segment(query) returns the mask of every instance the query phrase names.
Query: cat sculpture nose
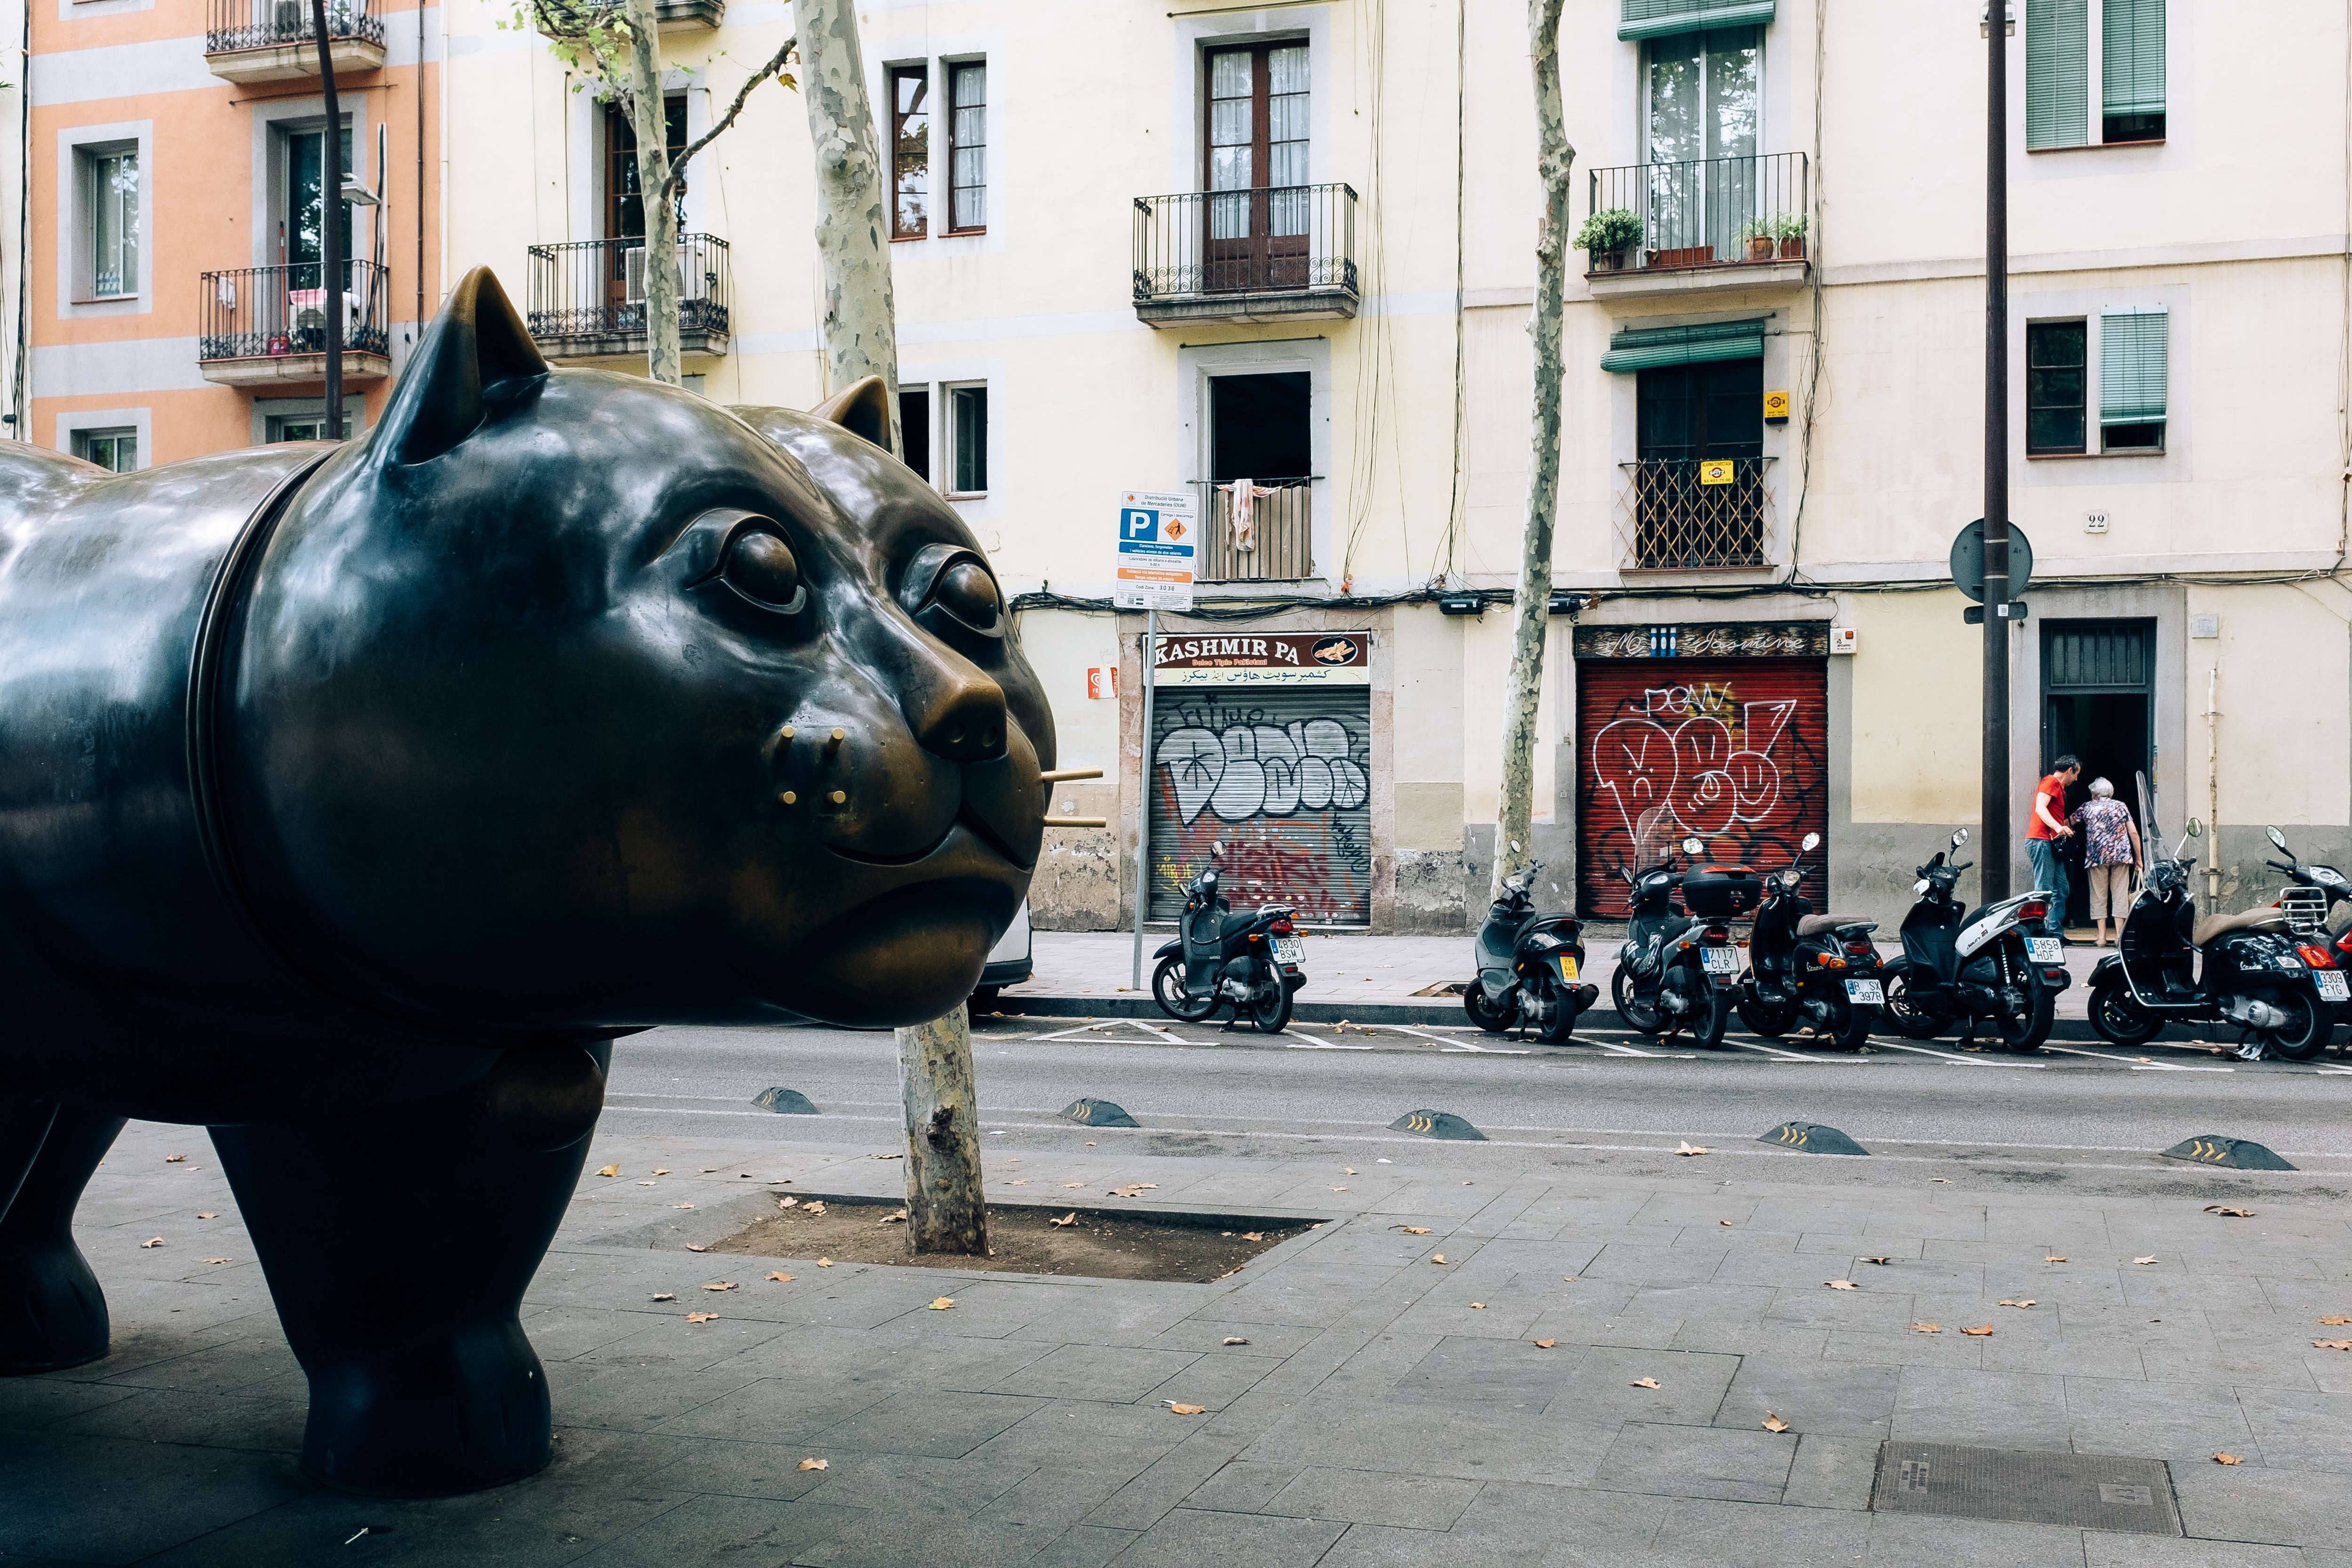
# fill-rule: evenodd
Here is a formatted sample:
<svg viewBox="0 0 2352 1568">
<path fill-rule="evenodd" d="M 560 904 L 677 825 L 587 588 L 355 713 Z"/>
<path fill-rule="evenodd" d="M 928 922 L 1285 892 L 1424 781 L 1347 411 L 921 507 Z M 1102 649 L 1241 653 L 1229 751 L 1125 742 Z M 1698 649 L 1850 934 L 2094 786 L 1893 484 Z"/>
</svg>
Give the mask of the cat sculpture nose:
<svg viewBox="0 0 2352 1568">
<path fill-rule="evenodd" d="M 915 737 L 925 748 L 940 757 L 961 763 L 990 761 L 1003 756 L 1005 748 L 1006 710 L 1002 689 L 984 677 L 956 681 L 919 705 L 908 703 L 908 716 Z"/>
</svg>

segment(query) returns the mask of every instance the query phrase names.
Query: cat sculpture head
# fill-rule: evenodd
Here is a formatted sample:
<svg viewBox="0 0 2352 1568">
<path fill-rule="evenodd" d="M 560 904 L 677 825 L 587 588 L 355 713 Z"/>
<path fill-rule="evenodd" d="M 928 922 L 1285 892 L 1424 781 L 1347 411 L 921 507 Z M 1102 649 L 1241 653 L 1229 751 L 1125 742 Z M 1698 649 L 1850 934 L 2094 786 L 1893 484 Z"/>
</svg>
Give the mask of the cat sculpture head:
<svg viewBox="0 0 2352 1568">
<path fill-rule="evenodd" d="M 918 1022 L 959 1003 L 1024 896 L 1040 846 L 1055 729 L 989 563 L 951 507 L 872 439 L 887 428 L 882 383 L 862 382 L 816 411 L 730 410 L 640 377 L 549 366 L 488 270 L 462 280 L 418 347 L 377 428 L 333 453 L 272 523 L 249 570 L 224 686 L 226 821 L 258 918 L 300 968 L 404 1016 L 454 1019 L 507 1033 L 774 1018 L 777 1009 L 855 1025 Z"/>
</svg>

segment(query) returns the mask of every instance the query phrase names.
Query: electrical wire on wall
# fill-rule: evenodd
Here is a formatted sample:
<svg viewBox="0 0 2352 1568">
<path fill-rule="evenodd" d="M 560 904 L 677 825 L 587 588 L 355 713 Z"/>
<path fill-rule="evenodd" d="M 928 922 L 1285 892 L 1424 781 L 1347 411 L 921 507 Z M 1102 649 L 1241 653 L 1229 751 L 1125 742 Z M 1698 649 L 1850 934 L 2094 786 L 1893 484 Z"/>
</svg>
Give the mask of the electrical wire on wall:
<svg viewBox="0 0 2352 1568">
<path fill-rule="evenodd" d="M 1807 499 L 1825 343 L 1823 149 L 1824 145 L 1826 22 L 1829 0 L 1814 0 L 1813 118 L 1808 246 L 1811 255 L 1811 333 L 1800 444 L 1797 496 L 1791 517 L 1787 581 L 1791 584 L 1806 581 L 1801 564 L 1801 526 Z"/>
<path fill-rule="evenodd" d="M 1435 582 L 1450 577 L 1457 570 L 1465 504 L 1464 485 L 1466 458 L 1465 175 L 1466 95 L 1466 0 L 1456 0 L 1455 182 L 1454 210 L 1454 279 L 1452 325 L 1454 340 L 1451 479 L 1445 527 L 1425 580 Z"/>
<path fill-rule="evenodd" d="M 1358 78 L 1365 94 L 1367 182 L 1371 196 L 1360 281 L 1360 295 L 1370 303 L 1359 323 L 1348 516 L 1339 574 L 1342 584 L 1352 582 L 1355 557 L 1371 514 L 1384 404 L 1393 402 L 1392 333 L 1382 302 L 1386 294 L 1384 141 L 1386 0 L 1372 0 L 1361 11 L 1357 35 Z M 1402 463 L 1397 476 L 1400 527 L 1405 528 Z"/>
</svg>

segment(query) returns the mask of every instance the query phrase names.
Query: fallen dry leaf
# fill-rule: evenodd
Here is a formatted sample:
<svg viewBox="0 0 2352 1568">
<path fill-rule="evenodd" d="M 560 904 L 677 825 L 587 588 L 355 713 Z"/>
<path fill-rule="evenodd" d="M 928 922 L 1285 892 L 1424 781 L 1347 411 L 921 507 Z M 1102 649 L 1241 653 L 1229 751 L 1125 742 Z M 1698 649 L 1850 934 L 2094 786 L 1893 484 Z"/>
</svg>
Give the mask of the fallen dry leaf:
<svg viewBox="0 0 2352 1568">
<path fill-rule="evenodd" d="M 1397 1225 L 1391 1228 L 1407 1234 L 1415 1235 L 1423 1235 L 1430 1234 L 1432 1228 L 1405 1225 Z"/>
<path fill-rule="evenodd" d="M 1223 1346 L 1247 1345 L 1250 1342 L 1246 1337 L 1237 1336 L 1226 1336 L 1220 1342 Z"/>
<path fill-rule="evenodd" d="M 1712 1152 L 1709 1148 L 1692 1145 L 1685 1141 L 1680 1141 L 1677 1149 L 1673 1152 L 1681 1156 L 1692 1156 L 1706 1155 Z"/>
<path fill-rule="evenodd" d="M 707 1291 L 727 1291 L 739 1288 L 737 1281 L 727 1281 L 708 1282 L 700 1287 Z"/>
<path fill-rule="evenodd" d="M 904 1157 L 903 1153 L 877 1153 L 874 1157 L 877 1160 L 885 1161 L 900 1159 Z"/>
<path fill-rule="evenodd" d="M 1486 1310 L 1486 1304 L 1481 1301 L 1471 1301 L 1468 1306 L 1473 1310 Z"/>
<path fill-rule="evenodd" d="M 797 1469 L 801 1471 L 822 1471 L 829 1469 L 829 1461 L 820 1458 L 805 1458 L 799 1462 Z"/>
<path fill-rule="evenodd" d="M 1722 1227 L 1729 1227 L 1734 1223 L 1727 1219 L 1718 1219 L 1718 1225 Z"/>
<path fill-rule="evenodd" d="M 225 1257 L 216 1257 L 205 1259 L 206 1264 L 217 1265 L 229 1263 L 231 1260 Z"/>
<path fill-rule="evenodd" d="M 2155 1255 L 2135 1257 L 2131 1261 L 2136 1265 L 2143 1266 L 2156 1264 L 2160 1260 Z"/>
<path fill-rule="evenodd" d="M 186 1157 L 184 1154 L 173 1154 L 166 1156 L 164 1163 L 184 1163 Z"/>
<path fill-rule="evenodd" d="M 1335 1193 L 1346 1192 L 1349 1190 L 1346 1186 L 1339 1186 L 1332 1188 Z"/>
<path fill-rule="evenodd" d="M 1360 1173 L 1352 1167 L 1342 1167 L 1342 1174 L 1353 1176 Z"/>
<path fill-rule="evenodd" d="M 719 1314 L 714 1312 L 690 1312 L 687 1316 L 687 1322 L 690 1324 L 702 1324 L 718 1319 Z"/>
<path fill-rule="evenodd" d="M 1950 1178 L 1929 1178 L 1931 1184 L 1937 1185 L 1951 1185 Z"/>
<path fill-rule="evenodd" d="M 953 1308 L 956 1303 L 953 1298 L 940 1296 L 929 1303 L 929 1309 L 935 1311 L 946 1311 Z"/>
<path fill-rule="evenodd" d="M 658 1184 L 649 1179 L 645 1180 L 640 1180 L 636 1185 L 646 1186 L 654 1186 Z"/>
<path fill-rule="evenodd" d="M 834 1266 L 833 1260 L 825 1257 L 821 1257 L 817 1261 L 817 1267 L 822 1268 L 829 1268 Z"/>
<path fill-rule="evenodd" d="M 1074 1189 L 1085 1186 L 1087 1183 L 1072 1181 L 1060 1184 L 1066 1189 Z"/>
<path fill-rule="evenodd" d="M 1973 1327 L 1963 1327 L 1960 1332 L 1964 1335 L 1973 1337 L 1990 1337 L 1996 1332 L 1991 1324 L 1989 1323 Z"/>
<path fill-rule="evenodd" d="M 1242 1239 L 1255 1242 L 1264 1240 L 1263 1232 L 1253 1231 L 1242 1233 Z"/>
<path fill-rule="evenodd" d="M 143 1241 L 140 1244 L 142 1249 L 152 1249 L 158 1248 L 164 1244 L 164 1239 L 159 1236 Z"/>
<path fill-rule="evenodd" d="M 1942 1331 L 1939 1324 L 1929 1322 L 1915 1322 L 1910 1326 L 1911 1332 L 1926 1334 L 1939 1334 Z"/>
<path fill-rule="evenodd" d="M 1185 1404 L 1167 1400 L 1166 1405 L 1173 1413 L 1188 1416 L 1205 1414 L 1205 1406 L 1198 1405 Z"/>
<path fill-rule="evenodd" d="M 2311 1343 L 2317 1348 L 2345 1352 L 2352 1352 L 2352 1339 L 2338 1339 L 2336 1340 L 2316 1340 Z"/>
<path fill-rule="evenodd" d="M 1774 1413 L 1767 1412 L 1762 1423 L 1763 1428 L 1770 1432 L 1779 1433 L 1789 1430 L 1789 1424 Z"/>
<path fill-rule="evenodd" d="M 900 1209 L 885 1216 L 877 1221 L 877 1225 L 886 1225 L 908 1222 L 908 1217 L 906 1210 Z"/>
<path fill-rule="evenodd" d="M 2241 1218 L 2253 1217 L 2254 1211 L 2244 1207 L 2216 1205 L 2207 1205 L 2203 1211 L 2225 1217 Z"/>
<path fill-rule="evenodd" d="M 2227 1466 L 2234 1466 L 2242 1463 L 2242 1458 L 2226 1452 L 2216 1452 L 2212 1457 L 2214 1462 Z"/>
<path fill-rule="evenodd" d="M 2035 1299 L 2031 1298 L 2021 1299 L 2001 1299 L 1998 1304 L 2004 1307 L 2029 1309 L 2036 1304 Z"/>
<path fill-rule="evenodd" d="M 674 1301 L 676 1298 L 675 1294 L 670 1292 L 660 1292 L 650 1297 L 650 1301 L 656 1302 L 664 1302 Z"/>
<path fill-rule="evenodd" d="M 1074 1210 L 1061 1218 L 1049 1218 L 1048 1224 L 1057 1227 L 1067 1227 L 1075 1224 L 1076 1218 Z"/>
<path fill-rule="evenodd" d="M 1541 1338 L 1532 1342 L 1537 1348 L 1549 1350 L 1554 1347 L 1557 1343 L 1556 1338 Z"/>
<path fill-rule="evenodd" d="M 651 1174 L 655 1176 L 666 1176 L 671 1173 L 669 1167 L 659 1167 L 653 1170 Z"/>
<path fill-rule="evenodd" d="M 1873 1265 L 1886 1266 L 1891 1263 L 1891 1258 L 1885 1256 L 1862 1258 L 1860 1261 Z"/>
<path fill-rule="evenodd" d="M 825 1212 L 825 1204 L 821 1200 L 809 1200 L 804 1206 L 808 1213 L 814 1215 L 819 1215 Z"/>
<path fill-rule="evenodd" d="M 688 1244 L 685 1249 L 693 1252 L 699 1253 L 709 1250 L 705 1244 Z"/>
<path fill-rule="evenodd" d="M 1028 1178 L 1018 1178 L 1010 1181 L 1005 1185 L 1012 1186 L 1019 1186 L 1029 1185 Z"/>
<path fill-rule="evenodd" d="M 2324 1315 L 2317 1320 L 2325 1326 L 2341 1326 L 2352 1323 L 2352 1316 L 2339 1315 Z"/>
<path fill-rule="evenodd" d="M 691 1210 L 695 1206 L 691 1203 L 678 1203 L 672 1206 L 674 1210 Z"/>
<path fill-rule="evenodd" d="M 1084 1146 L 1092 1147 L 1097 1146 L 1097 1141 L 1093 1140 L 1087 1140 Z"/>
<path fill-rule="evenodd" d="M 1838 1291 L 1853 1291 L 1858 1288 L 1854 1281 L 1843 1279 L 1836 1279 L 1825 1282 L 1827 1288 Z"/>
<path fill-rule="evenodd" d="M 597 1175 L 604 1177 L 612 1177 L 619 1175 L 619 1167 L 615 1164 L 604 1166 L 598 1170 Z"/>
<path fill-rule="evenodd" d="M 1648 1389 L 1655 1389 L 1661 1386 L 1660 1383 L 1654 1378 L 1646 1376 L 1641 1379 L 1634 1380 L 1628 1385 Z"/>
<path fill-rule="evenodd" d="M 781 1282 L 791 1282 L 794 1280 L 794 1276 L 780 1271 L 772 1271 L 765 1277 L 769 1281 Z"/>
<path fill-rule="evenodd" d="M 201 1220 L 206 1220 L 216 1218 L 216 1214 L 212 1211 L 199 1211 L 195 1217 Z"/>
<path fill-rule="evenodd" d="M 1433 1265 L 1445 1265 L 1447 1260 L 1442 1253 L 1433 1253 L 1430 1260 Z"/>
<path fill-rule="evenodd" d="M 2063 1263 L 2070 1260 L 2065 1255 L 2046 1255 L 2045 1263 Z"/>
</svg>

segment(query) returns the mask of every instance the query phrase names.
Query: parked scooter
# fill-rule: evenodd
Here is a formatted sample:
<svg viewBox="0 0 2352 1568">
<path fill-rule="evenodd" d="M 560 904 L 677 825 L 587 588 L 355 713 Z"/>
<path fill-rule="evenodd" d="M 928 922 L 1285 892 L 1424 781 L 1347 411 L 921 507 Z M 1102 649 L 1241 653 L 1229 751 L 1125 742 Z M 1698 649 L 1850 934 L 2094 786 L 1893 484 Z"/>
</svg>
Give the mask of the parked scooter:
<svg viewBox="0 0 2352 1568">
<path fill-rule="evenodd" d="M 1474 1024 L 1492 1034 L 1520 1027 L 1535 1030 L 1544 1044 L 1559 1044 L 1570 1040 L 1576 1018 L 1597 1000 L 1598 987 L 1578 982 L 1585 956 L 1579 921 L 1566 913 L 1534 913 L 1530 889 L 1544 862 L 1534 861 L 1503 883 L 1503 896 L 1494 901 L 1474 947 L 1478 972 L 1464 990 L 1465 1011 Z"/>
<path fill-rule="evenodd" d="M 1234 1007 L 1234 1024 L 1244 1019 L 1264 1034 L 1280 1033 L 1290 1020 L 1295 992 L 1305 984 L 1302 942 L 1296 936 L 1291 907 L 1268 904 L 1253 914 L 1235 915 L 1218 888 L 1222 843 L 1212 845 L 1211 861 L 1188 883 L 1178 937 L 1159 947 L 1151 984 L 1155 1001 L 1171 1019 L 1201 1022 L 1228 1001 Z"/>
<path fill-rule="evenodd" d="M 1962 1043 L 1972 1042 L 1979 1020 L 1989 1022 L 2004 1046 L 2014 1052 L 2034 1052 L 2046 1040 L 2053 1025 L 2055 997 L 2072 984 L 2059 937 L 2026 935 L 2047 917 L 2052 894 L 2039 890 L 1980 907 L 1972 917 L 1952 894 L 1959 874 L 1974 862 L 1947 862 L 1946 852 L 1937 852 L 1927 864 L 1918 868 L 1917 900 L 1900 929 L 1905 952 L 1885 967 L 1887 1017 L 1906 1037 L 1925 1041 L 1958 1028 Z M 1965 828 L 1953 833 L 1949 847 L 1955 853 L 1969 837 Z"/>
<path fill-rule="evenodd" d="M 1740 981 L 1737 1010 L 1743 1023 L 1757 1035 L 1776 1040 L 1801 1023 L 1841 1050 L 1856 1051 L 1866 1042 L 1885 1002 L 1879 956 L 1870 936 L 1877 923 L 1834 915 L 1815 915 L 1800 892 L 1801 857 L 1820 847 L 1820 835 L 1809 832 L 1801 841 L 1799 862 L 1765 879 L 1763 902 L 1758 906 L 1748 943 L 1748 972 Z"/>
<path fill-rule="evenodd" d="M 2103 958 L 2094 970 L 2089 998 L 2089 1019 L 2098 1035 L 2116 1046 L 2137 1047 L 2156 1036 L 2167 1023 L 2228 1022 L 2245 1031 L 2240 1057 L 2257 1061 L 2269 1052 L 2297 1061 L 2319 1055 L 2332 1036 L 2336 1002 L 2347 995 L 2345 978 L 2326 946 L 2289 930 L 2286 912 L 2273 904 L 2231 915 L 2199 915 L 2189 884 L 2196 864 L 2180 852 L 2204 833 L 2203 823 L 2192 817 L 2170 857 L 2151 859 L 2145 883 L 2125 925 L 2117 953 Z M 2149 843 L 2160 846 L 2152 812 L 2147 812 Z"/>
<path fill-rule="evenodd" d="M 1679 875 L 1673 869 L 1674 849 L 1670 842 L 1645 854 L 1643 849 L 1663 821 L 1663 807 L 1645 814 L 1635 836 L 1637 865 L 1648 862 L 1647 869 L 1619 868 L 1633 891 L 1629 928 L 1612 978 L 1612 1001 L 1628 1026 L 1654 1036 L 1687 1030 L 1696 1042 L 1708 1049 L 1719 1048 L 1732 1009 L 1741 963 L 1727 921 L 1756 907 L 1761 897 L 1761 880 L 1750 868 L 1735 865 L 1694 865 Z M 1681 841 L 1681 853 L 1695 858 L 1705 851 L 1701 841 L 1693 836 Z M 1686 913 L 1673 908 L 1675 893 L 1681 893 Z"/>
<path fill-rule="evenodd" d="M 2331 866 L 2299 862 L 2275 826 L 2266 830 L 2274 846 L 2288 857 L 2285 862 L 2265 862 L 2266 866 L 2287 873 L 2294 886 L 2283 891 L 2279 904 L 2287 915 L 2289 927 L 2299 936 L 2326 948 L 2336 967 L 2331 985 L 2331 971 L 2313 971 L 2323 998 L 2333 1003 L 2336 1023 L 2352 1023 L 2352 977 L 2341 972 L 2352 969 L 2352 910 L 2339 917 L 2335 910 L 2337 903 L 2352 905 L 2352 881 Z"/>
</svg>

